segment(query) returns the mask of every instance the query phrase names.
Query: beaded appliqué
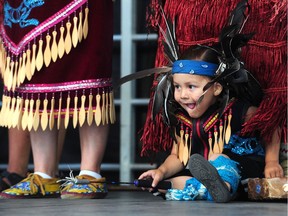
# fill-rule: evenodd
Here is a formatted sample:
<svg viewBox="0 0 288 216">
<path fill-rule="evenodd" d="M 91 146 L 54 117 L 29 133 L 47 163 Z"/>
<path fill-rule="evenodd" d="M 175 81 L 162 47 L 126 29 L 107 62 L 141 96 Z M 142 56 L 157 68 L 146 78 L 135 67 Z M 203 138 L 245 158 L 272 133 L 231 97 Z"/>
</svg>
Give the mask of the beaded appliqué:
<svg viewBox="0 0 288 216">
<path fill-rule="evenodd" d="M 24 28 L 28 26 L 36 26 L 40 23 L 39 22 L 38 20 L 34 18 L 28 19 L 29 16 L 33 8 L 38 7 L 44 5 L 44 1 L 42 0 L 23 0 L 23 2 L 16 8 L 11 7 L 7 1 L 4 4 L 4 25 L 8 26 L 11 28 L 12 27 L 12 23 L 16 24 L 19 23 L 20 28 Z"/>
<path fill-rule="evenodd" d="M 240 137 L 237 135 L 232 135 L 227 146 L 226 144 L 225 147 L 227 149 L 231 149 L 231 153 L 232 152 L 239 155 L 248 155 L 255 154 L 260 156 L 264 156 L 265 155 L 264 150 L 262 146 L 259 142 L 259 140 L 254 137 L 252 138 L 244 138 Z"/>
</svg>

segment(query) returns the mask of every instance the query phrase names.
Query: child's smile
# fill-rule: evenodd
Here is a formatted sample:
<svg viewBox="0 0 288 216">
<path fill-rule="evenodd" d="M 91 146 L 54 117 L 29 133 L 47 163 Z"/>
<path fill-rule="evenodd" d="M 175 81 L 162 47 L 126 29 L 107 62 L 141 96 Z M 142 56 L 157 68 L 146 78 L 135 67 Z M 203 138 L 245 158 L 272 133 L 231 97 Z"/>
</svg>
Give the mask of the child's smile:
<svg viewBox="0 0 288 216">
<path fill-rule="evenodd" d="M 174 91 L 174 96 L 175 100 L 179 103 L 182 108 L 186 110 L 190 117 L 194 118 L 198 118 L 202 116 L 211 105 L 215 103 L 217 97 L 214 94 L 214 86 L 209 89 L 205 94 L 204 98 L 201 103 L 197 103 L 199 99 L 203 94 L 203 88 L 211 79 L 205 76 L 186 74 L 173 74 L 173 82 L 175 90 Z"/>
<path fill-rule="evenodd" d="M 194 109 L 196 107 L 196 103 L 189 103 L 185 104 L 187 106 L 187 108 L 192 109 Z"/>
</svg>

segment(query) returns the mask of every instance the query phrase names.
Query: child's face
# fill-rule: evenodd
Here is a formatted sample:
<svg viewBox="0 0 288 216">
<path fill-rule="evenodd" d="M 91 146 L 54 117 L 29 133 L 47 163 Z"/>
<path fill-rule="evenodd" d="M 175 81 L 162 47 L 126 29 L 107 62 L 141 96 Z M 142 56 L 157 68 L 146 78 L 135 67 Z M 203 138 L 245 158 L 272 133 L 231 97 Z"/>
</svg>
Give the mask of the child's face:
<svg viewBox="0 0 288 216">
<path fill-rule="evenodd" d="M 207 77 L 198 75 L 182 74 L 173 74 L 173 83 L 175 88 L 174 95 L 175 100 L 186 110 L 190 117 L 194 118 L 198 118 L 202 116 L 210 106 L 216 102 L 217 96 L 222 92 L 222 87 L 219 94 L 219 88 L 215 85 L 208 89 L 201 103 L 197 105 L 198 99 L 202 96 L 203 92 L 203 87 L 211 80 Z M 218 89 L 216 93 L 216 88 Z M 221 84 L 216 84 L 219 85 Z"/>
</svg>

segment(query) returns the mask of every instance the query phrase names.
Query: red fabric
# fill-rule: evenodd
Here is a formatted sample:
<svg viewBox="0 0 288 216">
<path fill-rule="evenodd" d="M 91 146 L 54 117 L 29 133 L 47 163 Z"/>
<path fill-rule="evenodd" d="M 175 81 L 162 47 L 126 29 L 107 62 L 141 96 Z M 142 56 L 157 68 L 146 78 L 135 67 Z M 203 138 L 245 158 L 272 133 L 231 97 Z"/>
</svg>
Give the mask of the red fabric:
<svg viewBox="0 0 288 216">
<path fill-rule="evenodd" d="M 243 59 L 247 67 L 259 81 L 265 92 L 265 96 L 255 116 L 245 126 L 243 133 L 250 133 L 257 129 L 261 132 L 262 137 L 268 141 L 271 139 L 272 133 L 271 132 L 279 126 L 283 128 L 283 134 L 285 134 L 287 127 L 287 46 L 287 2 L 275 0 L 250 0 L 251 10 L 250 16 L 242 33 L 248 33 L 255 32 L 255 35 L 247 47 L 243 48 Z M 218 35 L 225 24 L 230 13 L 239 1 L 223 0 L 206 1 L 198 0 L 167 0 L 163 1 L 165 14 L 172 20 L 176 19 L 176 37 L 182 51 L 191 45 L 202 44 L 211 44 L 218 41 Z M 147 117 L 142 138 L 143 145 L 142 154 L 150 150 L 154 151 L 165 150 L 171 148 L 171 142 L 168 143 L 169 135 L 164 128 L 164 133 L 155 133 L 155 128 L 164 126 L 160 119 L 154 125 L 150 118 L 151 114 L 151 102 L 148 108 Z M 157 29 L 157 23 L 164 27 L 164 23 L 159 12 L 158 0 L 151 0 L 152 16 L 150 12 L 147 17 L 149 25 Z M 158 48 L 155 62 L 155 66 L 167 65 L 167 61 L 163 54 L 163 47 L 161 43 L 162 37 L 160 36 L 158 40 Z M 156 86 L 156 82 L 154 82 L 152 89 Z M 153 91 L 151 91 L 151 98 L 153 98 Z M 273 91 L 276 87 L 277 91 Z"/>
</svg>

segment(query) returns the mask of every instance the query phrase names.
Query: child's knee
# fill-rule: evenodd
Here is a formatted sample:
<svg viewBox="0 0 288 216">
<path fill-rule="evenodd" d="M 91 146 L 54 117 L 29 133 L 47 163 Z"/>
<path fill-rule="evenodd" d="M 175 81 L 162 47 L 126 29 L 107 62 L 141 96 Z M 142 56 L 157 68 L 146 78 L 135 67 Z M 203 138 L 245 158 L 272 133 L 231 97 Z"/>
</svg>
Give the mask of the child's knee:
<svg viewBox="0 0 288 216">
<path fill-rule="evenodd" d="M 212 161 L 216 160 L 219 156 L 223 156 L 224 157 L 229 158 L 227 155 L 223 154 L 212 154 L 209 156 L 209 160 Z"/>
</svg>

